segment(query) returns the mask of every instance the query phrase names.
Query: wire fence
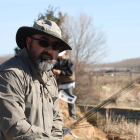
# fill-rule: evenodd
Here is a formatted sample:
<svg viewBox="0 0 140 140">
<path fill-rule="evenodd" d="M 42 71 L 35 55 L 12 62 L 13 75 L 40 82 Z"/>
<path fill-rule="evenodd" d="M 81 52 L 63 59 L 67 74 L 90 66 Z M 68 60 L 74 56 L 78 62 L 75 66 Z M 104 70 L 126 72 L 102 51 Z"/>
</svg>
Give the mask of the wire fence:
<svg viewBox="0 0 140 140">
<path fill-rule="evenodd" d="M 132 82 L 135 78 L 140 76 L 140 72 L 130 72 L 132 71 L 128 72 L 121 72 L 113 71 L 109 73 L 98 72 L 90 74 L 88 74 L 89 80 L 92 85 L 95 84 L 93 85 L 97 84 L 101 84 L 116 83 L 127 83 Z"/>
</svg>

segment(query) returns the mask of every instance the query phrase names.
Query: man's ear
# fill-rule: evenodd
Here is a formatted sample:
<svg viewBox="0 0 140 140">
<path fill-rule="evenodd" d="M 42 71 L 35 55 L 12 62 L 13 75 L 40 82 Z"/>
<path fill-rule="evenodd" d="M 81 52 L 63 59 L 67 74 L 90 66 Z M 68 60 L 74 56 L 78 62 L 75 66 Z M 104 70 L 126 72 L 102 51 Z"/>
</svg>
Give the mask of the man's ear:
<svg viewBox="0 0 140 140">
<path fill-rule="evenodd" d="M 31 39 L 32 38 L 28 37 L 27 36 L 26 41 L 27 50 L 29 50 L 29 48 L 31 43 Z"/>
</svg>

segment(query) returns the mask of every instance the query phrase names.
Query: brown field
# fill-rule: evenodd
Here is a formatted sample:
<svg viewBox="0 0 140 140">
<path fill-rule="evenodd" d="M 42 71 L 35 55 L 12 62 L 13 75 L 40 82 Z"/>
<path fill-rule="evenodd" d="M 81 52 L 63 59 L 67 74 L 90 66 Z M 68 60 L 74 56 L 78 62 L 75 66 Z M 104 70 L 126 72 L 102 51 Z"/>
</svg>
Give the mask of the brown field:
<svg viewBox="0 0 140 140">
<path fill-rule="evenodd" d="M 90 96 L 91 100 L 88 99 L 86 98 L 87 94 L 84 96 L 83 96 L 85 100 L 87 99 L 87 102 L 84 103 L 83 105 L 85 109 L 83 111 L 85 114 L 88 105 L 96 105 L 102 102 L 106 99 L 107 99 L 112 95 L 134 80 L 140 76 L 140 73 L 120 72 L 119 73 L 111 74 L 106 74 L 98 76 L 94 76 L 91 78 L 84 76 L 84 81 L 86 86 L 87 86 L 91 84 L 86 84 L 86 82 L 88 79 L 89 78 L 92 84 L 92 89 L 90 94 L 93 93 Z M 101 121 L 99 122 L 103 125 L 98 126 L 98 128 L 107 134 L 109 140 L 140 140 L 140 125 L 135 122 L 128 122 L 124 117 L 118 118 L 121 116 L 116 116 L 116 120 L 112 121 L 112 117 L 108 115 L 107 111 L 106 114 L 106 119 L 105 121 L 106 123 L 102 124 Z M 139 103 L 140 99 L 140 86 L 139 82 L 133 85 L 135 86 L 131 89 L 126 90 L 122 95 L 113 102 L 117 103 L 127 103 L 126 105 L 132 102 L 135 103 Z M 94 118 L 90 118 L 90 120 L 92 119 L 95 123 L 96 125 L 96 116 L 92 117 Z M 85 87 L 81 87 L 81 89 L 86 91 Z M 81 103 L 84 101 L 80 100 L 82 101 L 77 103 Z M 125 106 L 129 108 L 131 106 Z M 88 92 L 89 90 L 89 89 L 90 86 L 88 88 Z M 137 106 L 138 108 L 140 107 L 138 106 Z"/>
</svg>

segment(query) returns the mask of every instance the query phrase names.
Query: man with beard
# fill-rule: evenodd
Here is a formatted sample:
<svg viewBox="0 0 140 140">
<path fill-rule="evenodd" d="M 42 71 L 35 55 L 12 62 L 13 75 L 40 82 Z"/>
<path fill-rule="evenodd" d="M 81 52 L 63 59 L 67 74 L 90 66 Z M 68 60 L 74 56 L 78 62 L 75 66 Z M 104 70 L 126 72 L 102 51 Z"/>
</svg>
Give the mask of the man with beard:
<svg viewBox="0 0 140 140">
<path fill-rule="evenodd" d="M 60 28 L 56 24 L 55 22 L 47 20 L 40 20 L 34 23 L 33 27 L 28 27 L 24 26 L 19 28 L 16 35 L 16 40 L 18 47 L 22 49 L 21 53 L 17 55 L 0 65 L 0 120 L 1 140 L 49 140 L 57 140 L 62 139 L 62 116 L 60 112 L 59 105 L 58 95 L 57 84 L 53 76 L 52 69 L 56 61 L 59 52 L 61 52 L 64 50 L 71 50 L 71 48 L 66 42 L 62 40 Z"/>
</svg>

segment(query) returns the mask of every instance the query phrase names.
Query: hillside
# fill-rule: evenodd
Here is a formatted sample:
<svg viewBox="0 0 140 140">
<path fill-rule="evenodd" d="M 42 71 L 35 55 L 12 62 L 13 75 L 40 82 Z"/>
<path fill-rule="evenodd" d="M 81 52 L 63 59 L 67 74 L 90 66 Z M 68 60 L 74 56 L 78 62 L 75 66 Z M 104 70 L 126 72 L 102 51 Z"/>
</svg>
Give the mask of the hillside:
<svg viewBox="0 0 140 140">
<path fill-rule="evenodd" d="M 0 56 L 0 64 L 1 64 L 12 57 L 13 56 L 15 55 L 2 55 L 4 56 Z"/>
<path fill-rule="evenodd" d="M 107 67 L 120 68 L 128 68 L 132 69 L 135 68 L 139 70 L 140 70 L 140 56 L 139 58 L 135 58 L 123 60 L 118 62 L 109 63 L 105 63 L 97 66 L 103 67 Z"/>
</svg>

